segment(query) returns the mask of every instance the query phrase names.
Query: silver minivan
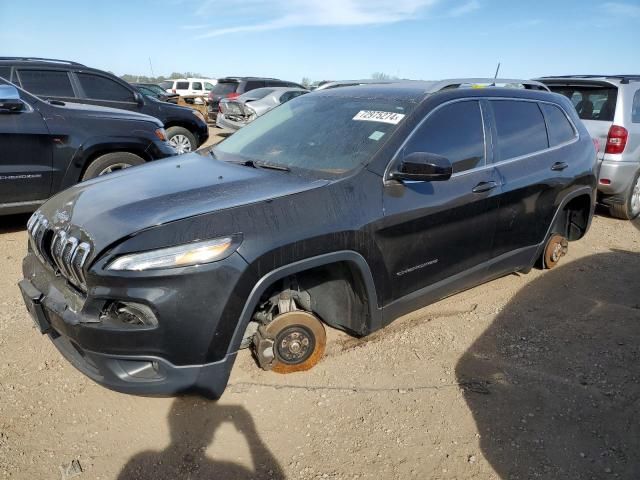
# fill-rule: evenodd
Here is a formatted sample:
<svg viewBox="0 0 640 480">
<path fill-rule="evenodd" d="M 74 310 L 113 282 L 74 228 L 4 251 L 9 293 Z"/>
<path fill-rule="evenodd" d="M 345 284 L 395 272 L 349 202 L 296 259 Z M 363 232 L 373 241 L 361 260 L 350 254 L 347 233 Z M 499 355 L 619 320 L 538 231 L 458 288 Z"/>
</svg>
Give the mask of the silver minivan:
<svg viewBox="0 0 640 480">
<path fill-rule="evenodd" d="M 640 216 L 640 75 L 621 75 L 603 76 L 581 75 L 579 76 L 547 77 L 539 79 L 554 92 L 562 94 L 570 99 L 591 135 L 599 146 L 598 157 L 600 168 L 598 183 L 598 200 L 609 208 L 611 215 L 624 219 L 632 219 Z"/>
</svg>

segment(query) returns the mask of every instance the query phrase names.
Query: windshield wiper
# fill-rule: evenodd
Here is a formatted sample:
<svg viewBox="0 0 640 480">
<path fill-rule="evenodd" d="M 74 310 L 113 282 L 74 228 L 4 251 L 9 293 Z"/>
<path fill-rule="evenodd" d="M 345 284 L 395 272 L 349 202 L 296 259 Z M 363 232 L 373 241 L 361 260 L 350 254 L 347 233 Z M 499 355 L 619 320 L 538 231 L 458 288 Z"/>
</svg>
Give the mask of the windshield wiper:
<svg viewBox="0 0 640 480">
<path fill-rule="evenodd" d="M 253 161 L 255 160 L 244 160 L 242 161 L 229 161 L 229 163 L 232 163 L 253 168 L 258 168 L 269 169 L 288 172 L 290 171 L 290 168 L 282 165 Z"/>
</svg>

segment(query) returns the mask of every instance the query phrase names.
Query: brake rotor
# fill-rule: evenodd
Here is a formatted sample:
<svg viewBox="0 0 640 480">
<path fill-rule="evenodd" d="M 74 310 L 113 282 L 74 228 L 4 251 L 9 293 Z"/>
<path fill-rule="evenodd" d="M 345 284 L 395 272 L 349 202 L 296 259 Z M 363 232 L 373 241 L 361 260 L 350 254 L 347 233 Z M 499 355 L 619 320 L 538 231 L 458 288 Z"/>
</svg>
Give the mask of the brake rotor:
<svg viewBox="0 0 640 480">
<path fill-rule="evenodd" d="M 321 321 L 309 312 L 297 310 L 279 315 L 265 327 L 265 332 L 269 337 L 274 339 L 273 349 L 274 357 L 271 370 L 283 374 L 308 370 L 317 364 L 324 354 L 326 343 L 326 336 L 325 329 Z"/>
<path fill-rule="evenodd" d="M 566 255 L 568 248 L 568 243 L 566 238 L 558 234 L 553 234 L 549 240 L 545 248 L 544 258 L 545 266 L 550 269 L 556 266 L 562 256 Z"/>
</svg>

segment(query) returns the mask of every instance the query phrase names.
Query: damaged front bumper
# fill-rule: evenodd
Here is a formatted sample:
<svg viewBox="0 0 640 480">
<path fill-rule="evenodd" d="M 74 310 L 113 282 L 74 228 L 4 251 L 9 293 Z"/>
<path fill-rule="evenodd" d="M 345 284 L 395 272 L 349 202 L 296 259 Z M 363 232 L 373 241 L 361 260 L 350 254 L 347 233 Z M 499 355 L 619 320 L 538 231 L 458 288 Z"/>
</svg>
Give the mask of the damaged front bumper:
<svg viewBox="0 0 640 480">
<path fill-rule="evenodd" d="M 225 388 L 237 353 L 228 353 L 210 361 L 206 361 L 210 342 L 216 334 L 216 319 L 204 326 L 200 325 L 199 335 L 196 325 L 184 338 L 192 337 L 191 343 L 186 345 L 184 340 L 170 328 L 177 323 L 188 329 L 191 324 L 203 319 L 191 318 L 185 310 L 185 318 L 175 319 L 163 306 L 162 300 L 156 306 L 150 302 L 158 324 L 136 327 L 111 324 L 104 320 L 105 306 L 111 302 L 107 297 L 127 290 L 123 286 L 113 289 L 102 287 L 96 289 L 99 295 L 87 296 L 71 287 L 67 282 L 42 263 L 32 252 L 23 261 L 24 278 L 19 284 L 27 308 L 38 330 L 48 336 L 64 357 L 78 370 L 101 385 L 120 392 L 139 395 L 170 396 L 192 391 L 210 398 L 220 398 Z M 159 292 L 154 288 L 139 288 L 135 293 L 135 301 L 141 304 L 152 298 L 158 298 Z M 175 303 L 178 295 L 168 283 L 163 293 Z M 202 339 L 204 330 L 211 332 L 208 339 Z M 189 359 L 183 355 L 189 349 L 193 354 Z M 193 363 L 194 356 L 204 361 Z M 183 280 L 179 283 L 188 286 L 190 282 Z M 232 264 L 241 260 L 229 259 Z M 188 295 L 181 295 L 186 302 Z"/>
</svg>

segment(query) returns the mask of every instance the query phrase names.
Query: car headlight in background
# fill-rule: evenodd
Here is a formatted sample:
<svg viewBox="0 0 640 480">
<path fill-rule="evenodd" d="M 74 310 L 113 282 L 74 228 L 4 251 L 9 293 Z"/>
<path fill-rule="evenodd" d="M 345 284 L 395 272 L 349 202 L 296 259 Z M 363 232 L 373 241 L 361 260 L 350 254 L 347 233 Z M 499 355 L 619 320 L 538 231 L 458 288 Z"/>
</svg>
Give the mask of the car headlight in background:
<svg viewBox="0 0 640 480">
<path fill-rule="evenodd" d="M 239 236 L 232 236 L 191 243 L 183 245 L 139 253 L 127 254 L 117 258 L 107 266 L 107 270 L 128 271 L 140 271 L 164 269 L 200 265 L 217 261 L 226 258 L 236 250 L 240 242 Z"/>
<path fill-rule="evenodd" d="M 200 111 L 193 109 L 192 108 L 192 113 L 202 121 L 205 123 L 206 123 L 206 120 L 204 116 Z"/>
<path fill-rule="evenodd" d="M 155 133 L 156 137 L 160 140 L 163 141 L 167 141 L 166 130 L 165 132 L 164 128 L 160 128 L 155 131 Z"/>
</svg>

